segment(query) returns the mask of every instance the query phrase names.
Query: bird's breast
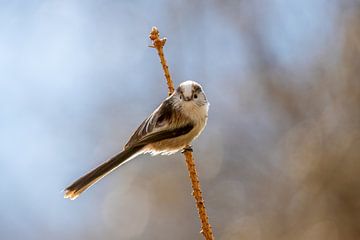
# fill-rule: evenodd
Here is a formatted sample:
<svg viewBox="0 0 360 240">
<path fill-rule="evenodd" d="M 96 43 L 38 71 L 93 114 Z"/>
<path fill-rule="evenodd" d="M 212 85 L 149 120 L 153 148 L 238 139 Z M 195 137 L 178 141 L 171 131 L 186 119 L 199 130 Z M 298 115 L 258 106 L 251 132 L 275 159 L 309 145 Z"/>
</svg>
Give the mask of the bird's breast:
<svg viewBox="0 0 360 240">
<path fill-rule="evenodd" d="M 150 152 L 153 154 L 171 154 L 176 152 L 191 144 L 192 141 L 200 135 L 206 125 L 207 121 L 207 106 L 202 108 L 193 109 L 186 111 L 184 111 L 186 109 L 182 109 L 183 111 L 180 115 L 180 119 L 177 119 L 179 125 L 184 125 L 190 122 L 193 124 L 193 129 L 189 132 L 181 136 L 169 139 L 164 140 L 154 143 L 150 144 L 146 148 L 145 152 Z"/>
</svg>

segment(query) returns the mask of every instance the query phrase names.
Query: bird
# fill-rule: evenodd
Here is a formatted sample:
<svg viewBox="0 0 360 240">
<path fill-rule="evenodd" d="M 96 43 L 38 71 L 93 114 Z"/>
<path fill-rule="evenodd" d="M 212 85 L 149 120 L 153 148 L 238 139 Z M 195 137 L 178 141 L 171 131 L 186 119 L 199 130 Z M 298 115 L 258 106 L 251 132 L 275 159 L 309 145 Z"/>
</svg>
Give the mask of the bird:
<svg viewBox="0 0 360 240">
<path fill-rule="evenodd" d="M 173 154 L 189 146 L 193 140 L 199 136 L 207 124 L 209 105 L 205 94 L 201 85 L 194 81 L 188 80 L 181 83 L 172 94 L 165 99 L 140 125 L 132 135 L 121 152 L 116 155 L 84 175 L 74 182 L 64 190 L 64 198 L 68 198 L 72 200 L 76 199 L 79 195 L 115 169 L 132 159 L 141 154 L 149 153 L 152 155 L 162 154 L 167 155 Z"/>
</svg>

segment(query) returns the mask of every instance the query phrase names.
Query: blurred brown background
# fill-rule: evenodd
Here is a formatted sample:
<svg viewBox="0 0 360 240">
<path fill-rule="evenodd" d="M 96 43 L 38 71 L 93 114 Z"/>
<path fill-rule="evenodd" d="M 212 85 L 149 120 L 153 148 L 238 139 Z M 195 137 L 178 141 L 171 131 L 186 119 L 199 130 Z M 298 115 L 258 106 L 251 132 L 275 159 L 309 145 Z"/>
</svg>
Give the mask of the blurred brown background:
<svg viewBox="0 0 360 240">
<path fill-rule="evenodd" d="M 63 199 L 61 190 L 79 176 L 120 150 L 136 127 L 166 96 L 167 90 L 156 51 L 147 47 L 150 43 L 147 36 L 153 24 L 158 26 L 161 34 L 168 37 L 165 52 L 175 84 L 187 79 L 194 79 L 202 84 L 211 104 L 208 125 L 201 137 L 194 142 L 194 153 L 207 209 L 216 239 L 352 240 L 360 237 L 360 2 L 355 0 L 252 1 L 84 1 L 0 1 L 0 143 L 0 198 L 0 239 L 201 239 L 199 222 L 184 161 L 181 155 L 151 157 L 147 155 L 139 157 L 114 172 L 73 202 Z"/>
</svg>

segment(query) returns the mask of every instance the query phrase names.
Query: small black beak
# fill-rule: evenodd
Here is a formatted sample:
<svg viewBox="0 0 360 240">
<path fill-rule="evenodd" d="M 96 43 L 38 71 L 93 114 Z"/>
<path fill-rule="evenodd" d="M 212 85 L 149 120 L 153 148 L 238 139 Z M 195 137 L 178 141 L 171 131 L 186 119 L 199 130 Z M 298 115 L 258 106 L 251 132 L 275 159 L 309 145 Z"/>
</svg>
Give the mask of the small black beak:
<svg viewBox="0 0 360 240">
<path fill-rule="evenodd" d="M 183 101 L 188 101 L 192 100 L 192 96 L 190 97 L 186 97 L 182 94 L 184 93 L 181 93 L 181 97 L 185 100 Z"/>
<path fill-rule="evenodd" d="M 185 102 L 186 101 L 188 101 L 192 100 L 192 97 L 184 97 Z"/>
</svg>

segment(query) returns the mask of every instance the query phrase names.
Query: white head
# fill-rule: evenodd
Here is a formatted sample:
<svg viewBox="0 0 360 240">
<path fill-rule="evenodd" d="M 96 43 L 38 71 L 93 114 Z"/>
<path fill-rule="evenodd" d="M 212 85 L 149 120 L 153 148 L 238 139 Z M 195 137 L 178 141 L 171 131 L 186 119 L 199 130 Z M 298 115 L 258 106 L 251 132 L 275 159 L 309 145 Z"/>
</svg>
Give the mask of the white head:
<svg viewBox="0 0 360 240">
<path fill-rule="evenodd" d="M 206 104 L 207 104 L 207 100 L 205 94 L 202 89 L 201 85 L 194 81 L 188 80 L 189 81 L 182 82 L 176 90 L 174 94 L 180 101 L 183 104 L 191 104 L 200 107 Z"/>
</svg>

